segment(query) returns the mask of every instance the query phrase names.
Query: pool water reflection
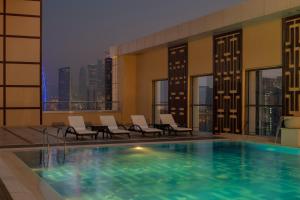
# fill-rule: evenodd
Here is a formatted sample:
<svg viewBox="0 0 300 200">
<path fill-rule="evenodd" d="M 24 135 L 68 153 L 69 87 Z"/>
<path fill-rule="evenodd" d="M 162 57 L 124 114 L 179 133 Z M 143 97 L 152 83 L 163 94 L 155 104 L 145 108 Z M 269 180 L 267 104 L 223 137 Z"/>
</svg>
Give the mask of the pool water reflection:
<svg viewBox="0 0 300 200">
<path fill-rule="evenodd" d="M 165 200 L 176 199 L 180 200 L 241 199 L 251 199 L 255 200 L 264 199 L 300 199 L 300 150 L 270 145 L 242 142 L 202 142 L 175 144 L 162 144 L 135 146 L 88 148 L 71 148 L 66 151 L 58 149 L 52 149 L 49 159 L 45 159 L 47 154 L 43 151 L 25 152 L 15 153 L 42 178 L 54 188 L 64 199 L 76 200 L 80 199 L 119 200 Z"/>
</svg>

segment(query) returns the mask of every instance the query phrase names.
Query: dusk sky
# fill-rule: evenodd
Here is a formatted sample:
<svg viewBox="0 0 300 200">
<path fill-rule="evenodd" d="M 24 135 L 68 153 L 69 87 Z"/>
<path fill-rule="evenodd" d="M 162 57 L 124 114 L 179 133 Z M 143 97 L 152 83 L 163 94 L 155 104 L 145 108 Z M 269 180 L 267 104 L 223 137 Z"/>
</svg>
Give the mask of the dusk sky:
<svg viewBox="0 0 300 200">
<path fill-rule="evenodd" d="M 61 67 L 71 66 L 75 76 L 80 67 L 96 63 L 97 59 L 103 58 L 105 51 L 112 45 L 129 41 L 139 37 L 147 35 L 178 24 L 210 13 L 233 5 L 243 0 L 44 0 L 43 6 L 43 65 L 45 69 L 48 84 L 57 85 L 57 69 Z"/>
</svg>

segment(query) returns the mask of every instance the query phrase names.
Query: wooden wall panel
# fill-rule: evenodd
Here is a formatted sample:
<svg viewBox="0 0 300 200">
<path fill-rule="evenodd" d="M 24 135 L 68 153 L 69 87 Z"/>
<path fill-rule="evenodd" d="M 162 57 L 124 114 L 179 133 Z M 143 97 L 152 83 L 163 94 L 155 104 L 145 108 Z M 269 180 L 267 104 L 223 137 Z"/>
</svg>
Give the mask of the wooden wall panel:
<svg viewBox="0 0 300 200">
<path fill-rule="evenodd" d="M 9 61 L 29 62 L 39 62 L 40 58 L 40 42 L 38 39 L 18 38 L 7 38 L 6 41 L 6 60 Z"/>
<path fill-rule="evenodd" d="M 41 95 L 42 91 L 41 82 L 41 73 L 42 61 L 41 57 L 42 53 L 41 42 L 41 26 L 42 22 L 41 17 L 41 1 L 36 0 L 32 1 L 24 0 L 0 0 L 2 11 L 0 13 L 2 24 L 0 39 L 0 60 L 3 62 L 0 68 L 1 96 L 0 101 L 2 117 L 0 117 L 3 121 L 0 124 L 8 126 L 38 125 L 42 123 L 42 110 Z"/>
<path fill-rule="evenodd" d="M 2 109 L 3 105 L 3 87 L 0 87 L 0 106 Z"/>
<path fill-rule="evenodd" d="M 24 0 L 3 0 L 6 1 L 6 11 L 7 13 L 18 14 L 29 15 L 33 15 L 39 17 L 41 9 L 40 8 L 40 1 L 34 0 L 36 1 Z"/>
<path fill-rule="evenodd" d="M 40 99 L 39 88 L 27 88 L 11 87 L 6 89 L 6 98 L 7 104 L 6 102 L 7 107 L 16 107 L 21 108 L 26 107 L 26 108 L 30 107 L 34 107 L 38 108 L 40 104 Z"/>
<path fill-rule="evenodd" d="M 39 76 L 40 72 L 40 66 L 37 64 L 7 64 L 6 75 L 6 83 L 9 85 L 30 85 L 39 86 L 40 84 L 40 80 Z M 16 76 L 16 74 L 22 74 L 22 76 Z M 1 65 L 0 64 L 0 68 L 1 70 Z M 1 78 L 0 81 L 1 83 Z"/>
<path fill-rule="evenodd" d="M 7 35 L 14 35 L 33 36 L 40 36 L 40 19 L 35 17 L 29 17 L 11 16 L 7 16 L 7 30 L 6 28 Z M 1 32 L 1 28 L 0 30 Z"/>
<path fill-rule="evenodd" d="M 284 115 L 292 115 L 296 112 L 300 111 L 299 107 L 300 107 L 300 65 L 300 23 L 300 16 L 294 16 L 283 19 L 283 26 L 282 24 L 283 30 L 283 71 L 283 92 L 284 106 L 283 110 Z"/>
<path fill-rule="evenodd" d="M 175 120 L 178 124 L 187 125 L 187 108 L 188 110 L 187 104 L 188 104 L 187 100 L 188 90 L 187 92 L 188 76 L 188 44 L 182 44 L 174 47 L 170 47 L 168 51 L 168 67 L 169 89 L 169 111 L 173 116 Z"/>
<path fill-rule="evenodd" d="M 36 110 L 32 109 L 12 109 L 5 111 L 7 112 L 6 117 L 7 124 L 10 126 L 34 126 L 38 124 L 39 124 L 40 119 L 39 115 L 39 111 L 37 108 Z"/>
<path fill-rule="evenodd" d="M 3 65 L 4 64 L 0 63 L 0 84 L 2 87 L 3 83 Z"/>
<path fill-rule="evenodd" d="M 213 55 L 214 63 L 214 133 L 242 133 L 242 64 L 242 30 L 232 32 L 214 36 L 214 51 Z"/>
</svg>

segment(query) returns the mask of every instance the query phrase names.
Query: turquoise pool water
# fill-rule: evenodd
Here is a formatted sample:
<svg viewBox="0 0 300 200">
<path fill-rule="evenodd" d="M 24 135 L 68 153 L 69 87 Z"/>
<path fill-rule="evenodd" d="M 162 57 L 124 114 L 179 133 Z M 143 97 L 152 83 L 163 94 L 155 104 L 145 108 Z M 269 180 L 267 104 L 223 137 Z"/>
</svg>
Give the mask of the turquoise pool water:
<svg viewBox="0 0 300 200">
<path fill-rule="evenodd" d="M 16 154 L 43 179 L 48 183 L 63 197 L 70 200 L 190 200 L 224 200 L 231 199 L 245 200 L 251 199 L 255 200 L 300 199 L 300 150 L 298 149 L 244 142 L 196 142 L 194 143 L 171 144 L 94 148 L 77 148 L 69 149 L 65 152 L 57 149 L 52 150 L 50 159 L 43 161 L 44 152 L 40 151 L 28 152 L 20 152 Z"/>
</svg>

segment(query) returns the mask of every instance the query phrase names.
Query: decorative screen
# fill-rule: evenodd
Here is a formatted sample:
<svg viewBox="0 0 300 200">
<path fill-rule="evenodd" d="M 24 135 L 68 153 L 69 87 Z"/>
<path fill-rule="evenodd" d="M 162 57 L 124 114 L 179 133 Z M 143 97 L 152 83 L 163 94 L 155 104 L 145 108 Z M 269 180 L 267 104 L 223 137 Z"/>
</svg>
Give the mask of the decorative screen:
<svg viewBox="0 0 300 200">
<path fill-rule="evenodd" d="M 214 40 L 214 108 L 214 133 L 241 133 L 242 99 L 241 100 L 242 89 L 242 31 L 241 30 L 214 36 Z"/>
<path fill-rule="evenodd" d="M 175 46 L 169 48 L 168 58 L 169 62 L 168 63 L 169 85 L 169 111 L 173 116 L 177 123 L 183 125 L 187 125 L 187 98 L 188 64 L 188 47 L 186 43 L 181 45 Z"/>
<path fill-rule="evenodd" d="M 283 21 L 283 71 L 284 105 L 284 115 L 292 115 L 296 112 L 299 112 L 300 98 L 299 99 L 300 91 L 300 66 L 299 61 L 300 51 L 299 46 L 300 48 L 300 30 L 299 32 L 300 26 L 300 16 L 292 16 L 294 17 L 285 18 Z"/>
</svg>

